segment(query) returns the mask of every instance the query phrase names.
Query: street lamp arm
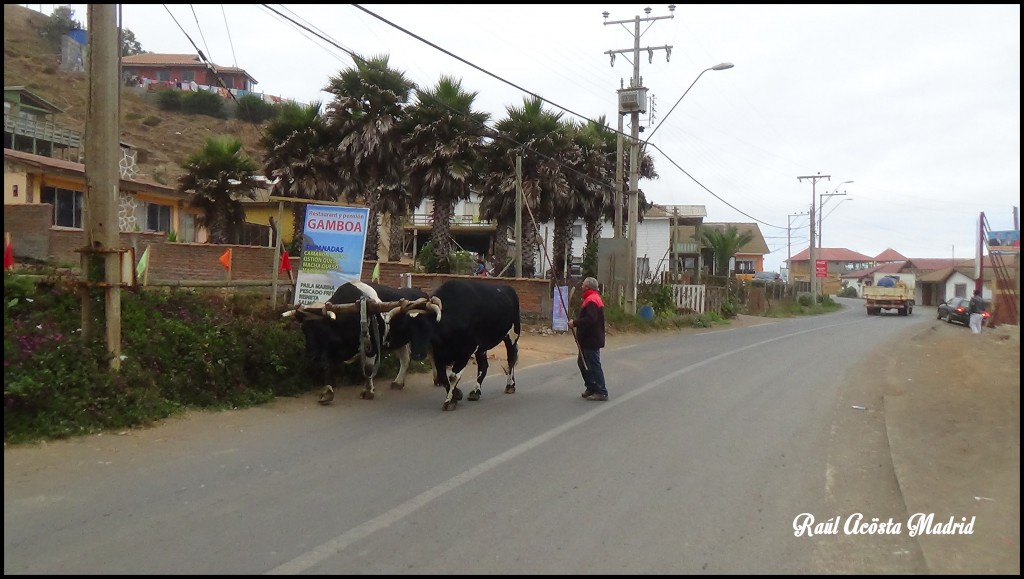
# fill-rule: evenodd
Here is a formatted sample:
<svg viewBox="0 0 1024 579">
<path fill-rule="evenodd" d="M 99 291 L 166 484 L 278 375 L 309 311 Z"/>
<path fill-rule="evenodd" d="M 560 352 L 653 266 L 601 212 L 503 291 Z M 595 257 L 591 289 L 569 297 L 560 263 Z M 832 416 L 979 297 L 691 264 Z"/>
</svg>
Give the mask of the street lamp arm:
<svg viewBox="0 0 1024 579">
<path fill-rule="evenodd" d="M 651 132 L 644 141 L 645 144 L 649 142 L 651 138 L 654 134 L 664 123 L 674 110 L 680 103 L 686 95 L 693 87 L 703 74 L 711 70 L 723 70 L 731 68 L 735 65 L 731 63 L 721 63 L 715 66 L 702 70 L 691 84 L 662 119 L 662 120 Z"/>
</svg>

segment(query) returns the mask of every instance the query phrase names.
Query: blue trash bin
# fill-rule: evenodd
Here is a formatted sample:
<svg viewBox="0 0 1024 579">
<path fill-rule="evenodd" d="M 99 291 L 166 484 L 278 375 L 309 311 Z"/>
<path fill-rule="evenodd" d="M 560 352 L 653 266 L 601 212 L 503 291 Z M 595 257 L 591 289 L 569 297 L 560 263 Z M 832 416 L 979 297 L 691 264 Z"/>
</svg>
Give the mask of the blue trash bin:
<svg viewBox="0 0 1024 579">
<path fill-rule="evenodd" d="M 644 319 L 648 321 L 652 320 L 655 314 L 653 307 L 649 305 L 642 305 L 639 311 L 640 316 Z"/>
</svg>

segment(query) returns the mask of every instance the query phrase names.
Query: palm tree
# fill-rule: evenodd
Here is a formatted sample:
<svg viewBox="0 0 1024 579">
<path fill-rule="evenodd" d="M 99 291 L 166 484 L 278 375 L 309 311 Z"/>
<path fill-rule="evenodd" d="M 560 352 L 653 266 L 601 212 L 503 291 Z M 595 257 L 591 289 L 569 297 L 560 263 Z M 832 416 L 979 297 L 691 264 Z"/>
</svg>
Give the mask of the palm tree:
<svg viewBox="0 0 1024 579">
<path fill-rule="evenodd" d="M 289 101 L 281 105 L 280 115 L 267 125 L 260 143 L 264 148 L 264 169 L 267 176 L 274 178 L 272 193 L 277 196 L 320 201 L 338 201 L 342 188 L 342 181 L 337 166 L 331 162 L 330 146 L 335 140 L 321 111 L 321 103 L 317 101 L 304 106 Z M 293 207 L 294 217 L 293 239 L 302 239 L 305 203 L 295 203 Z"/>
<path fill-rule="evenodd" d="M 610 184 L 614 176 L 614 158 L 616 151 L 616 133 L 608 127 L 605 115 L 601 115 L 596 121 L 590 119 L 582 129 L 591 149 L 591 157 L 587 163 L 588 167 L 586 172 L 591 178 L 605 185 L 599 187 L 595 186 L 591 188 L 592 196 L 587 199 L 583 216 L 586 227 L 586 243 L 588 247 L 600 237 L 605 217 L 610 212 L 614 220 L 614 190 Z M 592 157 L 599 154 L 600 160 Z"/>
<path fill-rule="evenodd" d="M 570 121 L 564 124 L 564 132 L 569 142 L 560 158 L 564 168 L 563 175 L 568 185 L 565 195 L 557 196 L 553 205 L 554 236 L 553 243 L 553 259 L 554 275 L 563 279 L 568 272 L 569 259 L 572 255 L 572 227 L 576 220 L 581 218 L 588 219 L 588 230 L 594 221 L 595 236 L 599 233 L 600 219 L 606 200 L 611 198 L 607 194 L 609 187 L 610 161 L 604 151 L 605 142 L 598 125 L 593 121 L 583 124 Z"/>
<path fill-rule="evenodd" d="M 472 187 L 477 179 L 483 144 L 483 133 L 490 114 L 472 110 L 477 93 L 464 91 L 461 80 L 448 76 L 442 76 L 433 88 L 416 91 L 416 103 L 407 109 L 408 133 L 404 143 L 407 151 L 407 170 L 410 190 L 417 192 L 416 205 L 424 198 L 433 199 L 431 245 L 438 273 L 451 273 L 450 258 L 454 250 L 450 228 L 450 219 L 456 202 L 469 198 Z"/>
<path fill-rule="evenodd" d="M 489 144 L 485 160 L 487 173 L 481 191 L 481 217 L 503 223 L 511 223 L 515 219 L 514 208 L 510 214 L 504 212 L 515 206 L 516 186 L 516 158 L 522 156 L 522 183 L 523 195 L 522 238 L 515 241 L 521 245 L 523 260 L 523 276 L 532 277 L 536 274 L 537 224 L 551 219 L 554 197 L 564 195 L 568 185 L 561 173 L 562 168 L 558 161 L 559 156 L 569 144 L 561 128 L 562 113 L 544 109 L 542 99 L 533 96 L 524 98 L 522 107 L 510 106 L 506 108 L 507 116 L 496 124 L 494 131 L 495 135 Z M 505 234 L 499 229 L 499 239 Z"/>
<path fill-rule="evenodd" d="M 728 225 L 724 229 L 706 226 L 702 226 L 699 231 L 700 238 L 703 244 L 713 250 L 715 268 L 714 275 L 727 275 L 730 259 L 734 257 L 737 251 L 753 239 L 753 234 L 749 231 L 740 233 L 734 225 Z"/>
<path fill-rule="evenodd" d="M 388 55 L 381 55 L 366 59 L 356 56 L 355 65 L 330 78 L 328 86 L 324 90 L 334 95 L 334 100 L 328 105 L 327 117 L 338 132 L 340 139 L 336 145 L 332 161 L 349 170 L 348 177 L 343 182 L 345 199 L 351 202 L 362 200 L 369 209 L 366 245 L 364 259 L 376 261 L 379 237 L 378 218 L 382 210 L 391 210 L 410 205 L 405 199 L 403 133 L 401 129 L 406 107 L 415 84 L 407 79 L 404 72 L 390 68 Z"/>
<path fill-rule="evenodd" d="M 216 137 L 208 139 L 201 151 L 188 157 L 183 166 L 185 174 L 180 177 L 178 191 L 189 194 L 189 204 L 202 210 L 197 219 L 197 225 L 208 228 L 210 242 L 219 244 L 235 242 L 245 218 L 245 211 L 241 202 L 242 198 L 254 199 L 257 185 L 256 174 L 258 166 L 254 160 L 241 153 L 242 142 L 234 137 Z"/>
</svg>

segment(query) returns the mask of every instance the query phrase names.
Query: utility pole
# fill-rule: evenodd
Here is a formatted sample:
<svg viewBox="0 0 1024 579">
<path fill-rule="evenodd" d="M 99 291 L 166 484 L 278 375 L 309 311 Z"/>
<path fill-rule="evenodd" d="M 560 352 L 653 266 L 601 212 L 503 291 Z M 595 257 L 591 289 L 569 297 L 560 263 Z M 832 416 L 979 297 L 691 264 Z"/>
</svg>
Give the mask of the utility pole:
<svg viewBox="0 0 1024 579">
<path fill-rule="evenodd" d="M 822 235 L 823 213 L 823 207 L 826 202 L 826 198 L 830 198 L 836 196 L 845 196 L 847 192 L 838 193 L 838 188 L 846 184 L 855 182 L 851 180 L 839 184 L 832 193 L 823 193 L 819 198 L 817 234 L 818 236 L 817 241 L 817 245 L 819 249 L 822 247 Z"/>
<path fill-rule="evenodd" d="M 821 175 L 820 173 L 814 176 L 798 176 L 798 182 L 808 178 L 812 183 L 812 202 L 810 206 L 810 215 L 809 226 L 810 230 L 809 243 L 809 273 L 810 289 L 812 300 L 812 304 L 817 304 L 816 269 L 816 261 L 817 255 L 816 251 L 815 218 L 816 190 L 816 183 L 822 179 L 830 180 L 830 175 Z"/>
<path fill-rule="evenodd" d="M 789 214 L 787 218 L 787 271 L 787 283 L 792 283 L 791 260 L 792 255 L 791 246 L 791 231 L 792 227 L 791 223 L 791 219 L 796 216 L 807 215 L 807 212 L 797 212 L 799 213 Z"/>
<path fill-rule="evenodd" d="M 83 336 L 88 339 L 98 337 L 98 325 L 104 329 L 111 370 L 120 369 L 121 339 L 121 313 L 122 255 L 118 214 L 119 180 L 119 69 L 120 48 L 115 4 L 89 4 L 88 9 L 89 34 L 88 63 L 88 98 L 85 134 L 85 171 L 87 187 L 85 198 L 84 217 L 86 246 L 81 249 L 83 270 L 86 281 L 82 291 L 82 312 Z"/>
<path fill-rule="evenodd" d="M 650 7 L 644 9 L 645 17 L 636 16 L 631 20 L 608 21 L 609 12 L 604 11 L 605 25 L 634 23 L 633 48 L 604 51 L 611 57 L 611 63 L 613 67 L 615 55 L 632 53 L 633 74 L 628 89 L 618 89 L 618 113 L 620 117 L 620 129 L 618 139 L 622 138 L 621 122 L 622 114 L 631 113 L 630 172 L 630 188 L 628 194 L 628 224 L 627 228 L 628 240 L 627 287 L 625 291 L 626 313 L 636 314 L 637 264 L 638 185 L 640 148 L 639 137 L 639 115 L 647 109 L 647 89 L 642 86 L 642 79 L 640 75 L 640 23 L 674 18 L 675 4 L 669 6 L 670 15 L 650 17 Z M 653 61 L 653 50 L 665 50 L 667 59 L 670 58 L 672 46 L 666 45 L 657 47 L 644 47 Z M 620 213 L 621 195 L 617 199 L 616 215 Z"/>
</svg>

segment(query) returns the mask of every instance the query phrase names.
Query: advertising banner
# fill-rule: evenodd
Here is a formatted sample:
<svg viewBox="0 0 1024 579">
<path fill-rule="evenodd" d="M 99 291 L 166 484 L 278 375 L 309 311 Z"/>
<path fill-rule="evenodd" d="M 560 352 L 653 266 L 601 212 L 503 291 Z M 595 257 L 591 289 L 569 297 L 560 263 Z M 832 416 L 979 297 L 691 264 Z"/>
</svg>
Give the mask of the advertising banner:
<svg viewBox="0 0 1024 579">
<path fill-rule="evenodd" d="M 1015 253 L 1019 253 L 1020 242 L 1019 238 L 1020 234 L 1019 230 L 1008 230 L 1004 231 L 989 231 L 987 242 L 989 253 L 1005 253 L 1010 254 Z"/>
<path fill-rule="evenodd" d="M 337 287 L 349 281 L 358 281 L 361 276 L 369 208 L 316 205 L 307 205 L 303 229 L 302 250 L 299 270 L 296 283 L 295 304 L 307 305 L 328 300 Z"/>
<path fill-rule="evenodd" d="M 552 310 L 552 330 L 563 332 L 568 331 L 568 320 L 566 308 L 568 301 L 568 286 L 557 286 L 553 289 Z"/>
</svg>

